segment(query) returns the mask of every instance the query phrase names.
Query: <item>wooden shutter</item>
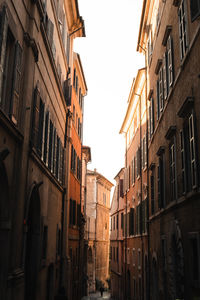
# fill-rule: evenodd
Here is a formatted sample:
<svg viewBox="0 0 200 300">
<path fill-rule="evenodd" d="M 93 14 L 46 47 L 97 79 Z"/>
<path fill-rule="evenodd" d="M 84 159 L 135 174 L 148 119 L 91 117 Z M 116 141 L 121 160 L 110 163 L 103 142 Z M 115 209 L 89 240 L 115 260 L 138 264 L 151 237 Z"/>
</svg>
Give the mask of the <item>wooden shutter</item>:
<svg viewBox="0 0 200 300">
<path fill-rule="evenodd" d="M 44 115 L 45 107 L 43 102 L 40 98 L 40 102 L 39 117 L 39 127 L 38 132 L 37 147 L 37 151 L 38 155 L 42 158 L 43 145 L 44 139 Z"/>
<path fill-rule="evenodd" d="M 66 52 L 67 62 L 69 66 L 70 52 L 70 37 L 67 33 L 67 39 Z"/>
<path fill-rule="evenodd" d="M 72 144 L 71 147 L 71 170 L 73 170 L 73 166 L 74 154 L 74 149 Z"/>
<path fill-rule="evenodd" d="M 163 59 L 163 90 L 164 98 L 166 101 L 168 94 L 168 58 L 167 54 L 169 52 L 166 52 L 165 54 L 164 52 Z"/>
<path fill-rule="evenodd" d="M 48 160 L 49 140 L 49 133 L 50 129 L 49 122 L 49 112 L 47 111 L 45 115 L 45 125 L 44 140 L 44 144 L 43 159 L 44 163 L 47 164 Z"/>
<path fill-rule="evenodd" d="M 159 119 L 160 115 L 160 102 L 159 87 L 159 80 L 157 80 L 157 121 Z"/>
<path fill-rule="evenodd" d="M 120 197 L 123 197 L 123 179 L 120 179 Z"/>
<path fill-rule="evenodd" d="M 49 43 L 52 49 L 53 39 L 54 25 L 52 21 L 48 18 L 47 29 L 47 35 L 49 42 Z"/>
<path fill-rule="evenodd" d="M 60 158 L 60 139 L 57 135 L 57 143 L 56 158 L 56 176 L 59 181 L 59 172 Z"/>
<path fill-rule="evenodd" d="M 155 197 L 154 192 L 154 177 L 153 173 L 150 177 L 150 181 L 151 195 L 151 214 L 154 214 L 154 195 Z"/>
<path fill-rule="evenodd" d="M 6 52 L 7 30 L 8 32 L 8 21 L 6 13 L 6 9 L 4 6 L 3 9 L 0 15 L 0 105 L 2 101 L 2 94 L 3 80 L 4 64 Z"/>
<path fill-rule="evenodd" d="M 14 60 L 13 79 L 12 86 L 11 101 L 10 112 L 11 116 L 11 120 L 17 125 L 19 107 L 19 103 L 20 85 L 21 74 L 22 58 L 22 49 L 18 41 L 17 41 L 15 45 L 15 55 Z"/>
<path fill-rule="evenodd" d="M 159 97 L 160 111 L 162 111 L 164 107 L 164 103 L 163 90 L 163 69 L 161 66 L 159 73 Z"/>
<path fill-rule="evenodd" d="M 70 79 L 68 79 L 64 81 L 64 95 L 66 103 L 67 106 L 71 106 L 71 100 L 72 86 L 70 84 Z"/>
<path fill-rule="evenodd" d="M 200 0 L 190 0 L 190 7 L 191 15 L 191 19 L 192 23 L 199 15 L 200 17 Z"/>
<path fill-rule="evenodd" d="M 151 107 L 150 105 L 151 109 L 151 136 L 153 134 L 154 130 L 154 98 L 151 98 Z"/>
<path fill-rule="evenodd" d="M 168 62 L 168 82 L 169 86 L 172 86 L 174 78 L 174 73 L 173 75 L 174 70 L 173 65 L 173 41 L 171 36 L 170 35 L 167 42 L 168 54 L 167 58 Z"/>
<path fill-rule="evenodd" d="M 74 200 L 70 199 L 70 213 L 69 220 L 71 225 L 73 225 L 73 201 Z"/>
<path fill-rule="evenodd" d="M 79 204 L 77 204 L 77 225 L 80 226 L 81 224 L 81 205 Z"/>
<path fill-rule="evenodd" d="M 54 141 L 53 156 L 53 173 L 56 177 L 56 162 L 57 148 L 57 135 L 56 130 L 55 128 L 54 135 Z"/>
<path fill-rule="evenodd" d="M 51 171 L 52 171 L 52 164 L 53 166 L 52 162 L 53 146 L 53 124 L 51 120 L 50 119 L 49 132 L 49 139 L 48 154 L 48 166 Z"/>
<path fill-rule="evenodd" d="M 40 102 L 40 93 L 38 87 L 36 86 L 35 90 L 34 88 L 33 105 L 33 111 L 32 134 L 32 144 L 35 149 L 37 149 L 38 132 L 39 128 L 39 120 Z"/>
</svg>

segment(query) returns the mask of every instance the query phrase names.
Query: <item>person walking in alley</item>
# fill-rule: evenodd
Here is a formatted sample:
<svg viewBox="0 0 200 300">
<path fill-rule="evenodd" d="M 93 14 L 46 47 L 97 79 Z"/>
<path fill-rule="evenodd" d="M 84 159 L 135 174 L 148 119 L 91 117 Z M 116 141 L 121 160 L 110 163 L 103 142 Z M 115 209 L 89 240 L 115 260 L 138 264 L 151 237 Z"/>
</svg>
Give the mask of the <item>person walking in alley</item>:
<svg viewBox="0 0 200 300">
<path fill-rule="evenodd" d="M 101 297 L 103 297 L 104 288 L 101 286 L 100 289 Z"/>
</svg>

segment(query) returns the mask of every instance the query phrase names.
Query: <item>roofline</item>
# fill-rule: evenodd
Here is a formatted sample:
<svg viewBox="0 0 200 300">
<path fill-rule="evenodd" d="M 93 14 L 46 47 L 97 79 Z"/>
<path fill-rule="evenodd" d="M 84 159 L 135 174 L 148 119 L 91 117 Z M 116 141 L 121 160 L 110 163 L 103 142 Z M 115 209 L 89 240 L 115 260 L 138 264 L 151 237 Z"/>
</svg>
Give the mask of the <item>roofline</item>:
<svg viewBox="0 0 200 300">
<path fill-rule="evenodd" d="M 91 148 L 88 146 L 82 146 L 82 149 L 88 151 L 88 155 L 89 157 L 88 162 L 91 162 Z"/>
<path fill-rule="evenodd" d="M 119 175 L 124 169 L 124 168 L 123 166 L 114 178 L 115 180 Z"/>
<path fill-rule="evenodd" d="M 98 172 L 94 170 L 93 171 L 88 169 L 87 172 L 88 175 L 96 175 L 100 177 L 106 181 L 110 186 L 111 187 L 113 187 L 115 185 L 108 180 L 108 179 Z"/>
<path fill-rule="evenodd" d="M 147 0 L 143 0 L 143 4 L 141 16 L 140 23 L 139 32 L 137 46 L 136 50 L 139 51 L 140 47 L 141 35 L 142 32 L 144 19 L 145 13 L 146 8 Z"/>
</svg>

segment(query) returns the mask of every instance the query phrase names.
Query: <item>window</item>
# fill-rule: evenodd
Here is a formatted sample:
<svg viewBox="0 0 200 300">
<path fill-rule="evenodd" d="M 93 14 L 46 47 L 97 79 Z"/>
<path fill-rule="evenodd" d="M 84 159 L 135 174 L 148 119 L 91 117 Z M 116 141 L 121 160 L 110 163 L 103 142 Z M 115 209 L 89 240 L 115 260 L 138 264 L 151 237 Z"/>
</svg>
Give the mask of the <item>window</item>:
<svg viewBox="0 0 200 300">
<path fill-rule="evenodd" d="M 181 176 L 182 188 L 182 192 L 183 194 L 186 193 L 186 165 L 185 148 L 184 137 L 184 133 L 182 129 L 180 132 L 180 142 L 181 158 Z"/>
<path fill-rule="evenodd" d="M 146 134 L 143 138 L 142 143 L 142 168 L 144 169 L 147 165 L 147 149 Z"/>
<path fill-rule="evenodd" d="M 70 218 L 69 222 L 70 220 L 70 225 L 76 225 L 76 201 L 71 199 L 70 200 Z"/>
<path fill-rule="evenodd" d="M 134 213 L 134 208 L 130 208 L 129 219 L 129 235 L 134 235 L 135 231 L 133 230 L 135 229 L 134 226 L 134 216 L 135 218 Z"/>
<path fill-rule="evenodd" d="M 184 123 L 183 130 L 180 131 L 181 161 L 182 189 L 182 193 L 189 191 L 197 186 L 197 167 L 196 152 L 197 152 L 196 148 L 195 127 L 195 121 L 194 114 L 192 111 L 184 121 Z"/>
<path fill-rule="evenodd" d="M 190 0 L 190 4 L 191 18 L 192 23 L 196 18 L 200 16 L 200 0 Z"/>
<path fill-rule="evenodd" d="M 134 267 L 135 265 L 135 248 L 133 248 L 132 251 L 132 261 Z"/>
<path fill-rule="evenodd" d="M 116 220 L 116 228 L 118 231 L 118 215 L 117 213 Z"/>
<path fill-rule="evenodd" d="M 188 44 L 187 29 L 187 15 L 186 2 L 185 0 L 181 0 L 181 1 L 178 12 L 179 18 L 179 36 L 180 44 L 181 60 L 184 58 L 186 53 Z"/>
<path fill-rule="evenodd" d="M 125 214 L 121 213 L 121 229 L 125 228 L 124 227 L 124 215 Z"/>
<path fill-rule="evenodd" d="M 123 184 L 123 179 L 120 179 L 120 185 L 119 183 L 120 189 L 120 197 L 123 197 L 123 188 L 124 182 Z"/>
<path fill-rule="evenodd" d="M 73 86 L 75 89 L 76 83 L 76 69 L 74 69 L 73 80 Z"/>
<path fill-rule="evenodd" d="M 189 117 L 189 134 L 190 152 L 190 156 L 191 172 L 192 188 L 196 187 L 197 183 L 197 175 L 196 158 L 196 151 L 195 147 L 196 147 L 195 143 L 194 126 L 194 116 L 192 113 Z"/>
<path fill-rule="evenodd" d="M 154 173 L 153 171 L 150 177 L 150 181 L 151 197 L 151 214 L 153 215 L 155 211 L 155 182 Z"/>
<path fill-rule="evenodd" d="M 172 201 L 176 199 L 177 193 L 177 184 L 176 167 L 176 151 L 175 138 L 174 136 L 172 143 L 171 141 L 169 152 L 170 150 L 170 185 L 171 199 Z"/>
<path fill-rule="evenodd" d="M 168 78 L 167 83 L 169 86 L 169 87 L 167 86 L 167 92 L 169 89 L 170 86 L 171 87 L 173 83 L 173 44 L 171 35 L 169 35 L 167 42 L 167 59 L 166 64 L 167 62 L 166 78 L 168 74 Z"/>
<path fill-rule="evenodd" d="M 149 113 L 149 137 L 150 139 L 153 134 L 154 130 L 154 98 L 152 97 L 150 98 Z"/>
<path fill-rule="evenodd" d="M 136 153 L 136 173 L 137 179 L 141 174 L 141 151 L 140 147 L 139 147 Z"/>
<path fill-rule="evenodd" d="M 142 228 L 141 229 L 142 233 L 145 233 L 147 228 L 146 227 L 146 217 L 147 219 L 146 210 L 146 205 L 147 201 L 146 199 L 142 201 L 141 206 L 141 224 Z"/>
<path fill-rule="evenodd" d="M 112 245 L 110 248 L 110 260 L 112 260 Z"/>
<path fill-rule="evenodd" d="M 164 153 L 163 153 L 159 156 L 158 173 L 158 205 L 159 209 L 165 207 L 165 164 Z"/>
<path fill-rule="evenodd" d="M 19 116 L 19 108 L 20 86 L 21 73 L 22 59 L 22 49 L 18 41 L 16 41 L 9 27 L 6 10 L 4 6 L 0 14 L 0 34 L 1 38 L 0 47 L 0 57 L 1 55 L 0 62 L 0 105 L 4 112 L 9 116 L 13 123 L 17 124 Z"/>
<path fill-rule="evenodd" d="M 114 215 L 113 224 L 113 228 L 115 231 L 115 217 Z"/>
<path fill-rule="evenodd" d="M 141 223 L 140 225 L 141 219 L 141 204 L 139 204 L 138 206 L 137 204 L 136 211 L 136 234 L 140 234 L 141 232 Z"/>
</svg>

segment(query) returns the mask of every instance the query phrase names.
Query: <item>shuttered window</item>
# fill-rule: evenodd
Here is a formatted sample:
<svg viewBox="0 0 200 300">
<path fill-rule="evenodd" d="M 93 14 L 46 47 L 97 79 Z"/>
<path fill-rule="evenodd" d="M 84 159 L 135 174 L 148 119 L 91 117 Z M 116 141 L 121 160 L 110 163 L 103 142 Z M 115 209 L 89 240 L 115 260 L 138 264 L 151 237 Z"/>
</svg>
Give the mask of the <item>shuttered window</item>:
<svg viewBox="0 0 200 300">
<path fill-rule="evenodd" d="M 197 173 L 196 156 L 196 148 L 195 141 L 194 124 L 194 116 L 192 113 L 189 117 L 189 135 L 190 151 L 190 155 L 191 173 L 192 187 L 195 188 L 197 184 Z"/>
<path fill-rule="evenodd" d="M 19 107 L 20 87 L 22 67 L 22 49 L 18 41 L 16 41 L 9 27 L 8 20 L 5 7 L 4 6 L 0 14 L 0 105 L 4 112 L 8 115 L 15 125 L 17 125 L 19 116 Z"/>
<path fill-rule="evenodd" d="M 186 53 L 188 45 L 188 41 L 187 24 L 187 13 L 186 2 L 185 0 L 181 0 L 181 1 L 178 12 L 179 18 L 179 38 L 180 44 L 181 60 L 183 59 Z"/>
<path fill-rule="evenodd" d="M 53 130 L 54 130 L 52 121 L 50 119 L 49 132 L 49 146 L 48 161 L 48 166 L 51 171 L 52 171 L 52 167 L 53 163 L 52 165 L 53 149 L 53 143 L 54 145 L 53 136 Z"/>
<path fill-rule="evenodd" d="M 168 86 L 168 58 L 167 51 L 166 51 L 163 56 L 163 90 L 164 100 L 166 100 L 168 95 L 168 89 L 169 91 Z"/>
<path fill-rule="evenodd" d="M 150 132 L 149 136 L 150 138 L 153 134 L 154 130 L 154 100 L 153 96 L 150 100 L 149 113 L 149 132 Z"/>
<path fill-rule="evenodd" d="M 180 132 L 180 143 L 181 159 L 181 175 L 182 189 L 182 193 L 185 193 L 186 191 L 186 162 L 185 158 L 186 160 L 185 153 L 185 143 L 184 139 L 185 139 L 184 135 L 184 131 L 182 129 Z"/>
<path fill-rule="evenodd" d="M 48 140 L 50 135 L 49 132 L 50 128 L 49 121 L 49 114 L 48 110 L 45 114 L 45 125 L 44 140 L 44 148 L 43 159 L 45 164 L 47 164 L 48 158 L 49 142 Z"/>
<path fill-rule="evenodd" d="M 153 171 L 150 177 L 150 182 L 151 198 L 151 214 L 153 215 L 155 211 L 155 184 L 154 177 L 154 173 Z"/>
<path fill-rule="evenodd" d="M 170 147 L 170 186 L 171 196 L 171 200 L 175 200 L 176 198 L 176 159 L 175 142 L 175 137 L 174 140 L 171 144 Z"/>
<path fill-rule="evenodd" d="M 44 141 L 44 119 L 45 107 L 43 102 L 41 98 L 40 100 L 39 113 L 39 125 L 38 132 L 37 147 L 37 151 L 38 155 L 42 158 L 43 145 Z"/>
</svg>

